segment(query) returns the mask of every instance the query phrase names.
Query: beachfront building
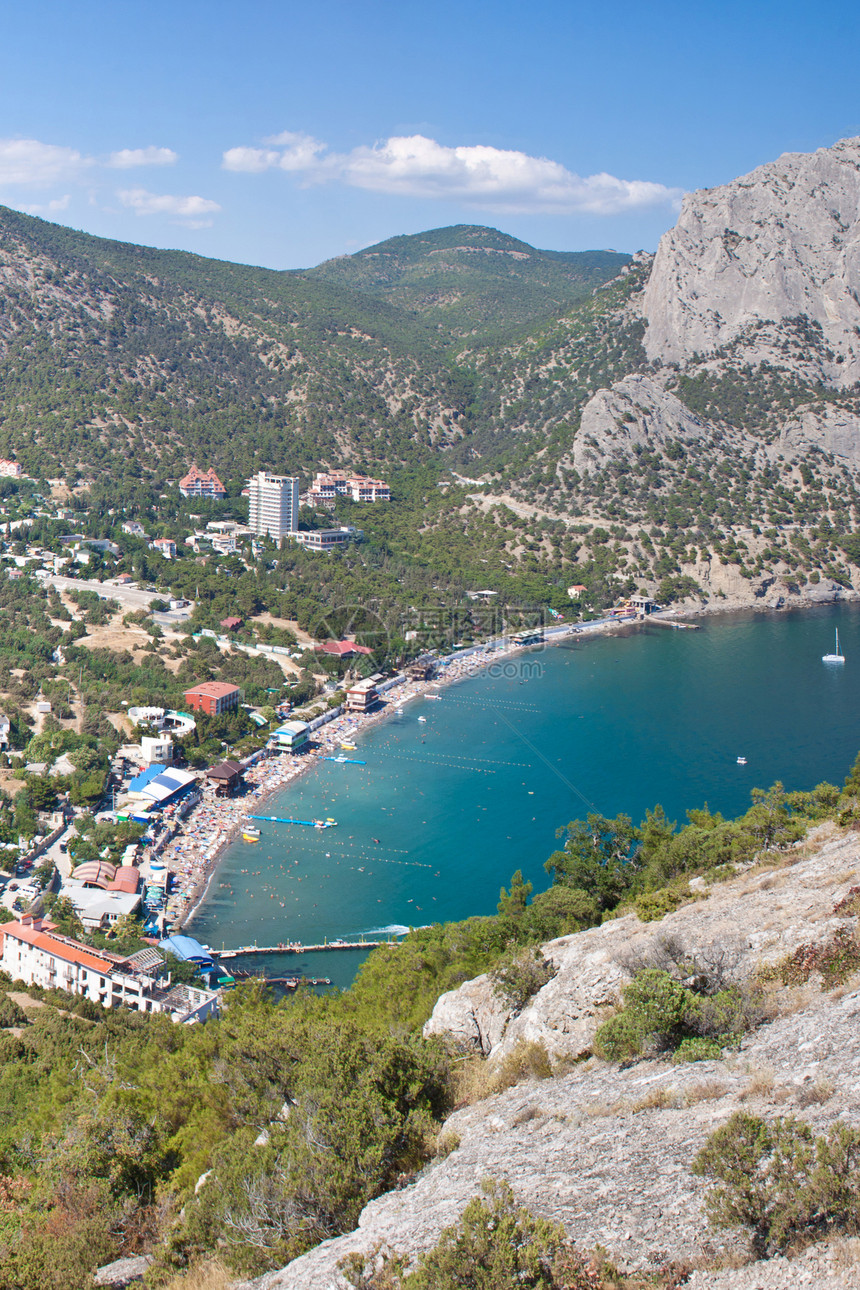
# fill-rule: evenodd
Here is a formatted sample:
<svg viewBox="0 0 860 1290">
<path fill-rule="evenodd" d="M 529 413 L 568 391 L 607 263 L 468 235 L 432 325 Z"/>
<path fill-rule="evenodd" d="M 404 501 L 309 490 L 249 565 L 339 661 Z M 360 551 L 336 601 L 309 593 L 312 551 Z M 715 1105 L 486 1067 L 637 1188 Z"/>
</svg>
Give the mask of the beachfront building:
<svg viewBox="0 0 860 1290">
<path fill-rule="evenodd" d="M 299 494 L 299 477 L 278 476 L 260 470 L 249 482 L 249 528 L 259 537 L 268 536 L 279 542 L 283 537 L 296 535 L 298 528 Z"/>
<path fill-rule="evenodd" d="M 241 763 L 228 759 L 218 764 L 206 772 L 209 784 L 214 785 L 217 796 L 231 796 L 242 786 L 243 780 L 244 768 Z"/>
<path fill-rule="evenodd" d="M 298 721 L 287 721 L 274 731 L 270 742 L 277 749 L 291 753 L 302 751 L 308 747 L 309 735 L 309 723 Z"/>
<path fill-rule="evenodd" d="M 358 682 L 347 690 L 344 707 L 346 711 L 351 712 L 363 713 L 372 709 L 379 700 L 377 686 L 380 676 L 375 676 Z"/>
<path fill-rule="evenodd" d="M 125 1006 L 138 1011 L 168 1013 L 177 1022 L 189 1023 L 202 1021 L 218 1012 L 217 992 L 189 986 L 171 986 L 170 978 L 160 979 L 165 960 L 150 947 L 125 958 L 102 953 L 58 933 L 50 921 L 26 915 L 19 920 L 0 925 L 0 968 L 14 980 L 50 989 L 59 989 L 88 998 L 106 1008 Z"/>
<path fill-rule="evenodd" d="M 188 707 L 212 716 L 237 709 L 240 701 L 240 688 L 223 682 L 204 682 L 186 691 L 184 697 Z"/>
<path fill-rule="evenodd" d="M 200 472 L 196 465 L 192 465 L 189 471 L 179 482 L 179 488 L 183 497 L 206 497 L 218 500 L 226 498 L 226 490 L 222 482 L 211 467 L 207 472 Z"/>
<path fill-rule="evenodd" d="M 631 596 L 629 600 L 630 607 L 639 615 L 644 616 L 654 613 L 659 607 L 652 599 L 644 595 Z"/>
<path fill-rule="evenodd" d="M 176 768 L 168 768 L 160 764 L 153 764 L 129 783 L 127 791 L 130 798 L 139 801 L 145 810 L 166 806 L 185 796 L 196 783 L 196 777 L 189 772 Z"/>
</svg>

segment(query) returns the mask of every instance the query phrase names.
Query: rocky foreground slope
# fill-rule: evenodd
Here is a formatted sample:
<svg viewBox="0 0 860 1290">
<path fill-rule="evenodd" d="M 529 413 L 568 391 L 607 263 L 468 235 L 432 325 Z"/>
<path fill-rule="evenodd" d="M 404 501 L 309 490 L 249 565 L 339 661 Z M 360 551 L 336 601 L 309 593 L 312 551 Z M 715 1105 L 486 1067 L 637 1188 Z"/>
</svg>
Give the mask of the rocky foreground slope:
<svg viewBox="0 0 860 1290">
<path fill-rule="evenodd" d="M 650 925 L 630 915 L 545 946 L 557 973 L 516 1017 L 499 1005 L 484 977 L 440 998 L 426 1033 L 448 1035 L 466 1049 L 483 1052 L 496 1069 L 527 1041 L 544 1047 L 555 1065 L 551 1078 L 525 1080 L 499 1094 L 460 1108 L 448 1119 L 443 1136 L 451 1153 L 428 1166 L 414 1182 L 367 1205 L 356 1231 L 332 1241 L 253 1283 L 255 1290 L 321 1290 L 344 1286 L 337 1265 L 347 1254 L 387 1247 L 414 1254 L 434 1244 L 442 1227 L 454 1222 L 486 1177 L 508 1180 L 520 1201 L 561 1224 L 583 1250 L 599 1244 L 625 1269 L 646 1269 L 684 1260 L 700 1266 L 744 1260 L 744 1237 L 710 1231 L 701 1207 L 706 1184 L 691 1173 L 691 1161 L 710 1133 L 740 1107 L 766 1117 L 794 1113 L 818 1130 L 838 1119 L 860 1127 L 860 979 L 825 993 L 814 975 L 806 985 L 772 992 L 770 1019 L 720 1060 L 681 1065 L 654 1058 L 623 1068 L 588 1055 L 596 1027 L 614 1005 L 624 982 L 654 947 L 671 941 L 693 952 L 723 956 L 737 975 L 748 976 L 804 944 L 825 944 L 841 929 L 856 937 L 857 921 L 850 896 L 860 877 L 860 835 L 826 825 L 785 855 L 718 886 L 700 890 L 701 899 Z M 781 1259 L 726 1271 L 696 1270 L 687 1283 L 696 1290 L 729 1290 L 797 1286 L 845 1288 L 859 1284 L 860 1253 L 851 1241 L 815 1247 L 793 1263 Z"/>
</svg>

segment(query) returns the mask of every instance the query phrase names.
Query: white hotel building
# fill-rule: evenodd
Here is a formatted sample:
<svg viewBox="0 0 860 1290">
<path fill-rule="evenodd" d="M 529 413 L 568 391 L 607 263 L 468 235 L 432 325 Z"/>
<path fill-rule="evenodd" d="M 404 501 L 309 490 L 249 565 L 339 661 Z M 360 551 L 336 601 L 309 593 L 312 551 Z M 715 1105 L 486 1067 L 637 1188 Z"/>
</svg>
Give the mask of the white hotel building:
<svg viewBox="0 0 860 1290">
<path fill-rule="evenodd" d="M 156 979 L 164 960 L 155 950 L 145 949 L 127 958 L 100 952 L 59 934 L 51 922 L 26 915 L 19 920 L 0 926 L 0 966 L 13 980 L 83 996 L 107 1008 L 126 1006 L 141 1012 L 167 1012 L 175 1021 L 198 1022 L 218 1013 L 218 996 L 216 992 L 190 985 L 171 986 Z"/>
<path fill-rule="evenodd" d="M 258 536 L 271 536 L 276 542 L 286 536 L 291 536 L 298 531 L 299 494 L 299 478 L 274 475 L 261 471 L 249 480 L 249 527 Z"/>
</svg>

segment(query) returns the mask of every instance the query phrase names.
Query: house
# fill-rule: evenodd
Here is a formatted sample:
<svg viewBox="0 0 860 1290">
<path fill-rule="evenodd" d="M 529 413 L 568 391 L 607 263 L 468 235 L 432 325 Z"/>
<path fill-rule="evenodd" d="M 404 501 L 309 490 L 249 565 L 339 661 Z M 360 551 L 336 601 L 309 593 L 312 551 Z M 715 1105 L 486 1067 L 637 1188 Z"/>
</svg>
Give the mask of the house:
<svg viewBox="0 0 860 1290">
<path fill-rule="evenodd" d="M 0 969 L 16 980 L 46 988 L 58 988 L 89 999 L 107 1008 L 125 1006 L 141 1012 L 165 1012 L 177 1023 L 195 1023 L 217 1015 L 219 995 L 215 992 L 201 988 L 172 986 L 169 979 L 160 979 L 164 964 L 163 956 L 148 948 L 124 958 L 96 951 L 56 932 L 56 924 L 26 914 L 18 920 L 0 926 Z"/>
<path fill-rule="evenodd" d="M 202 473 L 196 465 L 192 465 L 187 473 L 179 482 L 179 489 L 183 497 L 206 497 L 220 500 L 226 498 L 226 488 L 212 468 Z"/>
<path fill-rule="evenodd" d="M 173 539 L 165 538 L 159 538 L 150 543 L 150 548 L 159 551 L 166 559 L 175 559 L 177 552 L 177 547 L 176 543 Z"/>
<path fill-rule="evenodd" d="M 220 620 L 220 626 L 227 631 L 234 631 L 241 627 L 243 622 L 243 618 L 236 616 L 229 616 L 224 619 Z"/>
<path fill-rule="evenodd" d="M 363 713 L 369 711 L 379 701 L 379 695 L 376 686 L 380 678 L 378 675 L 358 682 L 346 691 L 345 707 L 346 711 Z"/>
<path fill-rule="evenodd" d="M 11 727 L 10 719 L 4 713 L 0 712 L 0 749 L 4 749 L 8 747 Z"/>
<path fill-rule="evenodd" d="M 240 691 L 238 687 L 222 682 L 204 682 L 186 691 L 184 696 L 187 705 L 192 711 L 197 710 L 209 715 L 218 715 L 238 708 L 240 700 Z"/>
<path fill-rule="evenodd" d="M 241 763 L 231 760 L 226 760 L 206 771 L 207 779 L 215 788 L 217 796 L 231 796 L 242 786 L 244 769 Z"/>
<path fill-rule="evenodd" d="M 309 724 L 299 721 L 287 721 L 274 731 L 271 742 L 279 749 L 290 753 L 294 753 L 305 750 L 308 746 L 309 734 Z"/>
<path fill-rule="evenodd" d="M 8 477 L 19 478 L 22 474 L 22 468 L 20 464 L 14 461 L 7 459 L 0 459 L 0 477 Z"/>
<path fill-rule="evenodd" d="M 578 599 L 587 592 L 587 587 L 582 584 L 576 584 L 568 587 L 567 592 L 568 596 L 572 599 Z"/>
<path fill-rule="evenodd" d="M 143 539 L 147 539 L 147 535 L 141 523 L 137 521 L 125 521 L 121 527 L 123 533 L 133 536 Z"/>
<path fill-rule="evenodd" d="M 133 576 L 127 573 L 122 573 L 114 580 L 118 586 L 130 586 L 134 581 Z"/>
<path fill-rule="evenodd" d="M 350 640 L 336 641 L 330 640 L 321 645 L 316 647 L 317 651 L 340 658 L 348 658 L 357 655 L 372 655 L 372 650 L 368 647 L 359 645 Z"/>
</svg>

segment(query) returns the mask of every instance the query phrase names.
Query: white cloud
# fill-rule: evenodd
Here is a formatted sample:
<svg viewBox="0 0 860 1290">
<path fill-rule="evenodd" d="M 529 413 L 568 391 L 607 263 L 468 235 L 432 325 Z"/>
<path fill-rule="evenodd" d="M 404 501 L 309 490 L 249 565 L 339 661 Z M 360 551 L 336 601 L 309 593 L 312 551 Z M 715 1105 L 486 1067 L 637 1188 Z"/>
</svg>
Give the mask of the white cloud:
<svg viewBox="0 0 860 1290">
<path fill-rule="evenodd" d="M 69 206 L 71 198 L 70 194 L 66 194 L 60 198 L 52 199 L 45 203 L 38 203 L 26 205 L 20 208 L 28 213 L 41 215 L 42 214 L 50 214 L 65 211 Z"/>
<path fill-rule="evenodd" d="M 232 171 L 256 173 L 275 167 L 288 171 L 302 171 L 311 170 L 322 164 L 320 155 L 325 151 L 326 145 L 305 134 L 286 131 L 265 140 L 267 148 L 237 147 L 227 150 L 223 155 L 223 168 Z"/>
<path fill-rule="evenodd" d="M 143 166 L 154 166 L 173 165 L 178 159 L 178 154 L 170 148 L 153 146 L 143 148 L 131 149 L 127 148 L 111 153 L 107 164 L 112 168 L 121 169 L 128 169 Z"/>
<path fill-rule="evenodd" d="M 7 139 L 0 139 L 0 185 L 46 186 L 79 178 L 85 170 L 95 164 L 93 158 L 85 156 L 74 148 L 47 144 L 31 139 Z"/>
<path fill-rule="evenodd" d="M 195 195 L 184 196 L 152 193 L 142 188 L 118 190 L 117 195 L 122 205 L 133 210 L 138 216 L 157 215 L 167 215 L 177 217 L 193 228 L 209 227 L 212 221 L 203 217 L 216 213 L 221 210 L 220 205 L 212 200 Z"/>
<path fill-rule="evenodd" d="M 461 201 L 469 205 L 506 213 L 542 212 L 564 214 L 581 213 L 607 215 L 677 202 L 683 192 L 648 180 L 623 180 L 603 172 L 583 178 L 552 159 L 482 145 L 450 148 L 422 135 L 396 136 L 372 146 L 362 145 L 345 154 L 332 153 L 310 136 L 288 132 L 265 140 L 266 148 L 236 147 L 223 153 L 224 169 L 256 173 L 275 168 L 302 173 L 306 184 L 337 181 L 349 186 L 396 195 Z"/>
</svg>

